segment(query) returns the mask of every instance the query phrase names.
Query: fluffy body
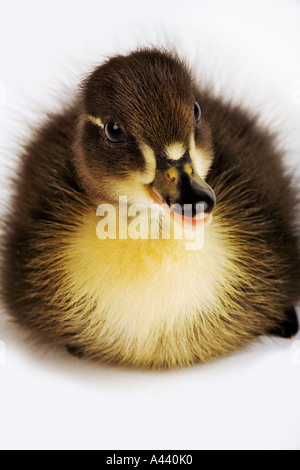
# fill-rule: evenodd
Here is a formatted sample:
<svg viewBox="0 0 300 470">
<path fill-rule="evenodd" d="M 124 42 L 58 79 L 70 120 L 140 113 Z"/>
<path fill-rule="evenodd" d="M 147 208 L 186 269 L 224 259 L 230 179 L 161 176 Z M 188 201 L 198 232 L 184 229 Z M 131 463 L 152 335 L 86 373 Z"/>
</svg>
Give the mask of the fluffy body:
<svg viewBox="0 0 300 470">
<path fill-rule="evenodd" d="M 102 361 L 115 362 L 141 367 L 179 367 L 210 360 L 244 347 L 261 335 L 271 334 L 288 320 L 288 313 L 299 300 L 300 266 L 294 222 L 296 206 L 296 194 L 282 166 L 282 155 L 274 146 L 275 138 L 265 129 L 261 129 L 247 112 L 210 95 L 208 91 L 194 86 L 195 99 L 201 104 L 203 122 L 209 123 L 213 145 L 189 141 L 190 152 L 195 155 L 197 169 L 215 191 L 217 201 L 212 224 L 205 229 L 205 246 L 199 251 L 186 251 L 184 240 L 99 240 L 96 233 L 98 204 L 107 201 L 107 194 L 117 187 L 120 195 L 123 189 L 132 201 L 138 200 L 138 191 L 134 191 L 136 178 L 150 177 L 153 158 L 150 142 L 137 139 L 144 159 L 143 174 L 137 167 L 128 172 L 125 179 L 110 178 L 107 169 L 103 170 L 103 192 L 87 190 L 93 187 L 82 162 L 78 162 L 84 125 L 89 120 L 90 126 L 103 127 L 100 117 L 94 116 L 95 122 L 83 116 L 80 101 L 59 115 L 52 115 L 26 147 L 23 153 L 10 213 L 6 221 L 6 234 L 4 242 L 2 279 L 4 300 L 11 314 L 43 336 L 67 347 L 74 353 Z M 169 142 L 166 152 L 179 158 L 180 144 Z"/>
</svg>

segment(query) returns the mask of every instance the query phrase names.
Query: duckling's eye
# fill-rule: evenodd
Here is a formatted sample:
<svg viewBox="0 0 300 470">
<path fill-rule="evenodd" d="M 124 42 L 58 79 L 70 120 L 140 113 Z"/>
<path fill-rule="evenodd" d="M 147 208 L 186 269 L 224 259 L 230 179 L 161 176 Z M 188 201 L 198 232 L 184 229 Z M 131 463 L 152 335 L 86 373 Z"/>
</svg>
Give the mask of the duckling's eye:
<svg viewBox="0 0 300 470">
<path fill-rule="evenodd" d="M 112 143 L 118 143 L 125 142 L 126 140 L 125 134 L 119 125 L 111 121 L 110 121 L 105 124 L 104 128 L 105 134 L 108 140 Z"/>
<path fill-rule="evenodd" d="M 194 113 L 195 121 L 197 125 L 200 123 L 201 115 L 201 110 L 199 105 L 196 101 L 194 104 Z"/>
</svg>

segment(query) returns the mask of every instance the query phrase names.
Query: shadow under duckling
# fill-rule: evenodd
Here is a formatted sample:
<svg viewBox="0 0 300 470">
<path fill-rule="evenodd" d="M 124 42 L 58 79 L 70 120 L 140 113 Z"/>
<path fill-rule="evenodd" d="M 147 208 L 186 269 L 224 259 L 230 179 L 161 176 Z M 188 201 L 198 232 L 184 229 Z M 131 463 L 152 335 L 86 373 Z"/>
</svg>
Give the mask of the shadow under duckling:
<svg viewBox="0 0 300 470">
<path fill-rule="evenodd" d="M 141 49 L 124 56 L 113 57 L 95 70 L 83 83 L 79 99 L 63 112 L 52 116 L 24 148 L 10 211 L 6 218 L 2 255 L 2 296 L 9 312 L 23 324 L 35 330 L 43 337 L 65 346 L 75 355 L 139 367 L 167 368 L 180 367 L 208 361 L 244 347 L 261 335 L 293 336 L 298 330 L 298 322 L 294 307 L 300 298 L 300 256 L 294 223 L 297 199 L 295 190 L 283 168 L 281 152 L 276 149 L 272 135 L 244 110 L 224 102 L 196 83 L 187 64 L 174 53 L 158 49 Z M 174 229 L 179 219 L 194 235 L 199 229 L 204 237 L 201 249 L 187 249 L 187 236 L 175 237 Z M 139 222 L 146 227 L 146 236 L 128 236 L 128 226 L 134 218 L 127 208 L 134 205 L 146 208 Z M 148 221 L 153 207 L 162 218 L 155 224 L 159 236 L 151 237 Z M 99 220 L 110 207 L 114 209 L 105 221 L 113 233 L 99 233 Z M 164 219 L 169 229 L 169 237 L 161 236 Z M 119 202 L 125 198 L 127 204 L 125 214 Z"/>
</svg>

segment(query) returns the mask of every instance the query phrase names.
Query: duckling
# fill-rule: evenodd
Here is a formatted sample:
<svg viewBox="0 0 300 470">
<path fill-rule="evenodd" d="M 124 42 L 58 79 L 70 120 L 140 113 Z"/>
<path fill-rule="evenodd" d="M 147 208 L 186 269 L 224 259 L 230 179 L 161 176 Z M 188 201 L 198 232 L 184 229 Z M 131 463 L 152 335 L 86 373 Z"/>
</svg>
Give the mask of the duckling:
<svg viewBox="0 0 300 470">
<path fill-rule="evenodd" d="M 20 322 L 47 339 L 65 347 L 75 356 L 141 368 L 173 368 L 203 363 L 244 348 L 263 335 L 290 338 L 299 330 L 295 306 L 300 297 L 300 259 L 297 236 L 293 221 L 296 211 L 296 193 L 283 167 L 281 152 L 277 149 L 271 132 L 262 128 L 250 113 L 213 95 L 209 90 L 196 83 L 189 65 L 174 52 L 156 48 L 146 48 L 112 57 L 93 71 L 83 82 L 78 99 L 62 112 L 51 116 L 24 147 L 6 227 L 2 253 L 2 295 L 7 309 Z M 153 214 L 161 216 L 154 224 L 157 236 L 128 236 L 135 213 L 129 210 L 134 205 L 147 210 L 140 210 L 140 233 Z M 203 244 L 196 249 L 187 249 L 187 239 L 203 232 Z M 180 221 L 189 226 L 181 237 L 174 235 Z M 98 227 L 106 218 L 107 227 L 104 233 Z M 169 229 L 169 236 L 163 236 L 163 221 Z"/>
</svg>

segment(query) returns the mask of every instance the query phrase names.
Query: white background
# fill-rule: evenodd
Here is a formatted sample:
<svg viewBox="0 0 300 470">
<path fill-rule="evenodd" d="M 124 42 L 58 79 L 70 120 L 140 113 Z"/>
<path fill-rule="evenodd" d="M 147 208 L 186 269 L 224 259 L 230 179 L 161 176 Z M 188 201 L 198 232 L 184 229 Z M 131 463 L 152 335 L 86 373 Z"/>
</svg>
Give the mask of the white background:
<svg viewBox="0 0 300 470">
<path fill-rule="evenodd" d="M 0 319 L 0 447 L 4 449 L 282 449 L 300 449 L 300 334 L 293 341 L 274 339 L 264 340 L 245 351 L 204 366 L 168 372 L 143 372 L 95 365 L 72 358 L 66 353 L 44 345 L 36 345 L 1 312 Z M 28 135 L 27 126 L 42 121 L 46 110 L 58 109 L 60 99 L 67 99 L 76 88 L 82 76 L 109 54 L 126 51 L 139 45 L 172 43 L 195 66 L 199 77 L 211 78 L 211 86 L 235 100 L 242 99 L 246 105 L 260 112 L 263 121 L 272 123 L 279 131 L 287 151 L 287 163 L 299 179 L 300 147 L 299 125 L 300 119 L 300 2 L 295 0 L 224 1 L 220 0 L 154 0 L 147 2 L 130 0 L 98 1 L 94 0 L 2 1 L 0 18 L 0 45 L 1 205 L 5 207 L 8 191 L 7 179 L 15 163 L 16 147 Z"/>
</svg>

